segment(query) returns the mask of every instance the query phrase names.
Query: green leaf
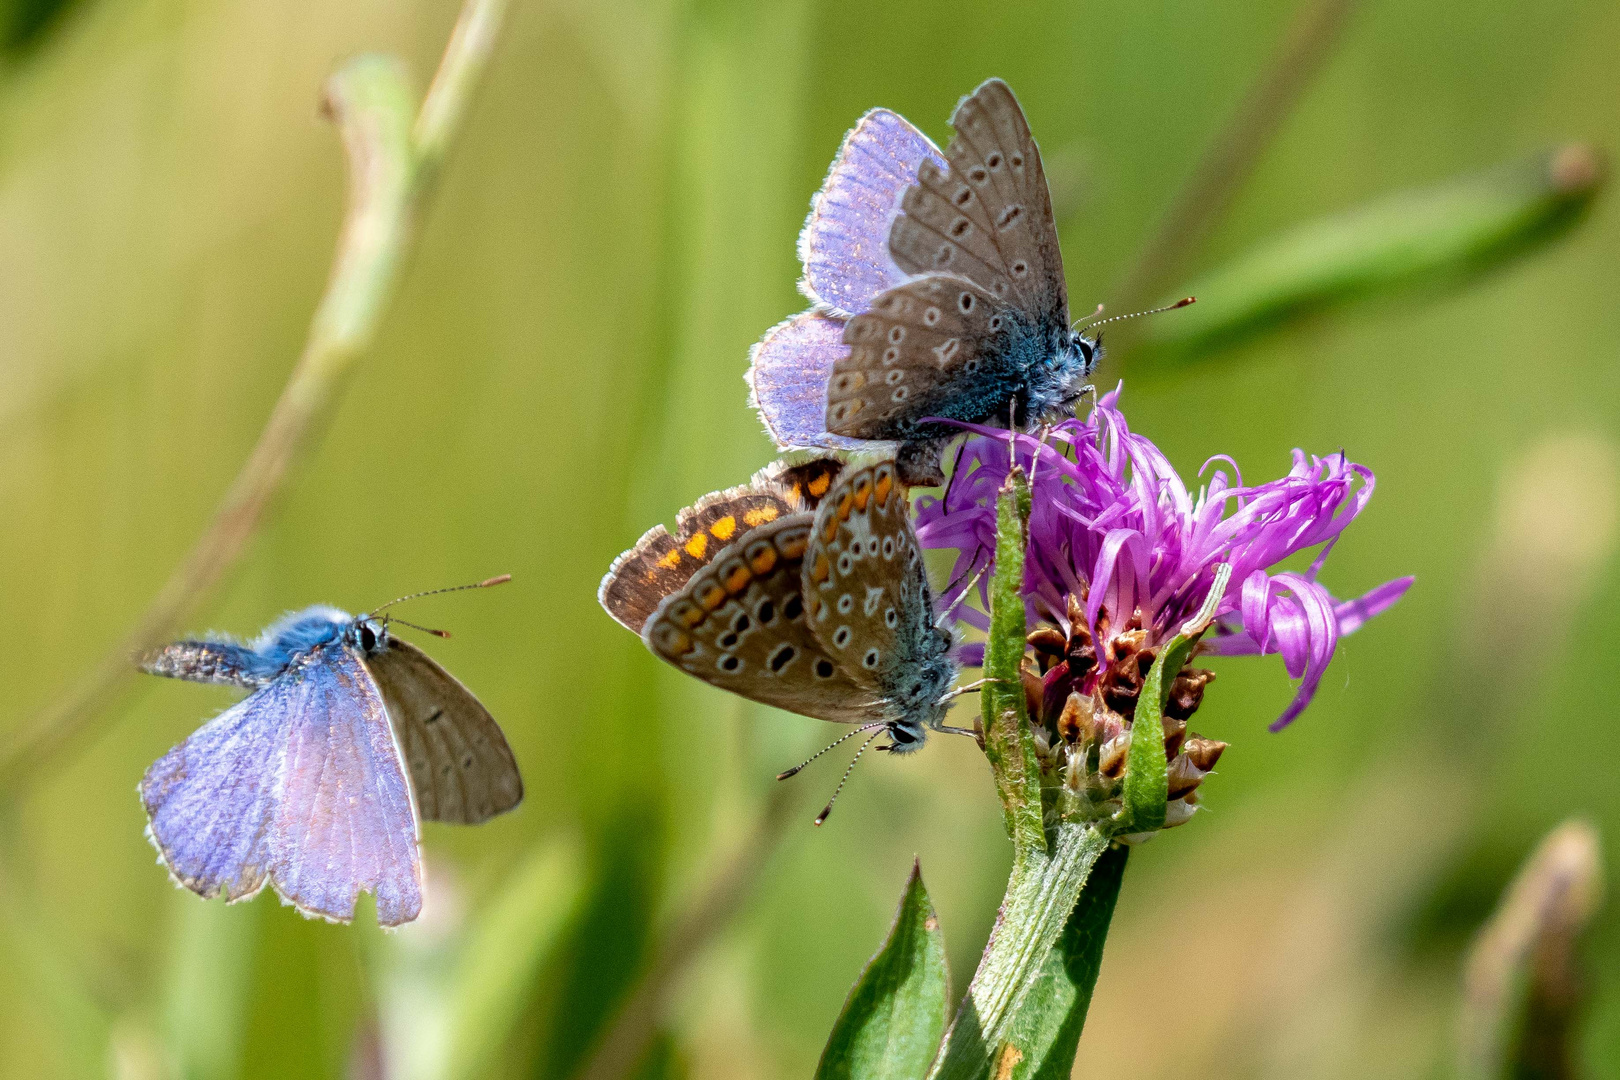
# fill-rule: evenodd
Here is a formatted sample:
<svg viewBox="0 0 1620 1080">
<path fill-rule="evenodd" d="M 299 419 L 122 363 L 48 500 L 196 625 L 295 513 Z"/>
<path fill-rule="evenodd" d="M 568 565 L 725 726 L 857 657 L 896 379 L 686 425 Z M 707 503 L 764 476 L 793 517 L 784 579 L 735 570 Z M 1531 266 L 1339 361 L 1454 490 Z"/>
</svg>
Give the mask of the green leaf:
<svg viewBox="0 0 1620 1080">
<path fill-rule="evenodd" d="M 1003 804 L 1006 828 L 1018 851 L 1044 851 L 1046 845 L 1041 798 L 1039 768 L 1029 727 L 1020 670 L 1026 649 L 1026 613 L 1022 595 L 1026 524 L 1031 495 L 1023 470 L 1014 467 L 998 497 L 996 561 L 989 588 L 991 620 L 983 668 L 986 684 L 981 690 L 984 730 L 984 747 Z"/>
<path fill-rule="evenodd" d="M 1099 856 L 1059 938 L 1016 1015 L 1008 1041 L 1020 1058 L 1011 1077 L 1062 1080 L 1070 1075 L 1102 959 L 1102 955 L 1130 849 L 1115 844 Z"/>
<path fill-rule="evenodd" d="M 816 1072 L 817 1080 L 884 1080 L 923 1077 L 934 1057 L 947 1020 L 950 992 L 943 935 L 921 879 L 919 865 L 913 864 L 893 925 L 881 950 L 872 958 L 852 990 L 835 1025 Z"/>
<path fill-rule="evenodd" d="M 1458 1075 L 1463 1080 L 1515 1080 L 1526 1077 L 1566 1077 L 1580 1075 L 1576 1018 L 1590 993 L 1576 956 L 1581 936 L 1602 903 L 1603 875 L 1597 832 L 1588 822 L 1571 820 L 1551 832 L 1531 855 L 1479 936 L 1469 958 L 1460 1027 Z"/>
<path fill-rule="evenodd" d="M 1603 169 L 1595 150 L 1576 143 L 1474 176 L 1449 181 L 1428 189 L 1399 193 L 1346 212 L 1309 222 L 1267 240 L 1176 293 L 1197 295 L 1197 305 L 1152 323 L 1145 344 L 1161 346 L 1166 354 L 1188 355 L 1213 348 L 1330 303 L 1440 281 L 1458 281 L 1506 263 L 1557 236 L 1575 222 L 1601 186 Z"/>
<path fill-rule="evenodd" d="M 1220 564 L 1203 607 L 1159 651 L 1139 695 L 1132 724 L 1122 796 L 1123 807 L 1116 817 L 1117 833 L 1150 833 L 1164 827 L 1168 789 L 1162 711 L 1173 683 L 1200 637 L 1211 623 L 1231 577 L 1230 564 Z"/>
</svg>

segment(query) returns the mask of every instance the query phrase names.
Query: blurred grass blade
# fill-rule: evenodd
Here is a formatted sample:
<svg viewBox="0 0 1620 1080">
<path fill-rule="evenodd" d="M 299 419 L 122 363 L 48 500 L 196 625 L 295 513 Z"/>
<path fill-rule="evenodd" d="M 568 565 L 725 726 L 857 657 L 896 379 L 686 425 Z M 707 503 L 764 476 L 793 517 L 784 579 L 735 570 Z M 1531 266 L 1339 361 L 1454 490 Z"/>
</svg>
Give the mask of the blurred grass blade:
<svg viewBox="0 0 1620 1080">
<path fill-rule="evenodd" d="M 577 846 L 571 841 L 554 841 L 536 850 L 474 923 L 456 967 L 449 1005 L 449 1067 L 445 1075 L 454 1080 L 480 1076 L 505 1042 L 535 986 L 537 973 L 556 948 L 583 895 L 583 866 Z"/>
<path fill-rule="evenodd" d="M 1026 649 L 1025 607 L 1022 592 L 1026 524 L 1031 496 L 1027 480 L 1021 469 L 1012 469 L 998 498 L 996 561 L 990 584 L 991 626 L 986 646 L 983 674 L 988 681 L 981 691 L 985 751 L 1003 804 L 1007 831 L 1019 851 L 1045 851 L 1045 843 L 1038 762 L 1029 729 L 1020 669 Z"/>
<path fill-rule="evenodd" d="M 484 1075 L 528 1006 L 540 970 L 554 954 L 578 908 L 583 891 L 584 875 L 578 845 L 568 838 L 540 845 L 515 869 L 496 894 L 466 924 L 464 932 L 447 942 L 434 938 L 432 926 L 413 926 L 383 940 L 395 955 L 384 968 L 383 1007 L 390 1080 L 463 1080 Z"/>
<path fill-rule="evenodd" d="M 187 893 L 175 907 L 175 929 L 169 950 L 169 970 L 163 1016 L 164 1037 L 179 1080 L 232 1080 L 242 1073 L 242 1055 L 261 919 L 252 910 L 219 902 L 197 902 Z"/>
<path fill-rule="evenodd" d="M 871 959 L 848 997 L 821 1058 L 816 1074 L 817 1080 L 865 1080 L 922 1078 L 935 1055 L 947 1021 L 950 993 L 943 935 L 920 875 L 920 864 L 914 863 L 889 934 L 881 950 Z"/>
<path fill-rule="evenodd" d="M 1461 281 L 1510 261 L 1565 231 L 1580 215 L 1600 188 L 1604 171 L 1600 156 L 1589 145 L 1571 144 L 1541 155 L 1427 189 L 1400 193 L 1343 213 L 1298 226 L 1263 243 L 1177 292 L 1197 295 L 1199 303 L 1176 316 L 1152 322 L 1145 343 L 1182 356 L 1215 348 L 1334 302 L 1433 283 Z"/>
<path fill-rule="evenodd" d="M 1464 1080 L 1565 1080 L 1582 1074 L 1575 1061 L 1574 1021 L 1588 994 L 1575 955 L 1582 933 L 1602 903 L 1603 879 L 1597 830 L 1584 821 L 1570 821 L 1551 832 L 1530 857 L 1479 936 L 1470 956 L 1465 978 L 1465 998 L 1459 1031 L 1459 1076 Z"/>
<path fill-rule="evenodd" d="M 1130 849 L 1116 844 L 1104 852 L 1097 860 L 1058 941 L 1014 1021 L 1008 1043 L 1021 1056 L 1016 1076 L 1054 1080 L 1066 1079 L 1073 1069 L 1077 1048 L 1102 959 L 1102 955 Z"/>
<path fill-rule="evenodd" d="M 1201 610 L 1183 625 L 1178 634 L 1160 648 L 1140 693 L 1133 718 L 1122 797 L 1123 807 L 1116 817 L 1120 833 L 1151 833 L 1164 827 L 1168 795 L 1168 781 L 1162 711 L 1175 678 L 1191 654 L 1193 648 L 1212 621 L 1231 578 L 1231 565 L 1220 564 Z"/>
</svg>

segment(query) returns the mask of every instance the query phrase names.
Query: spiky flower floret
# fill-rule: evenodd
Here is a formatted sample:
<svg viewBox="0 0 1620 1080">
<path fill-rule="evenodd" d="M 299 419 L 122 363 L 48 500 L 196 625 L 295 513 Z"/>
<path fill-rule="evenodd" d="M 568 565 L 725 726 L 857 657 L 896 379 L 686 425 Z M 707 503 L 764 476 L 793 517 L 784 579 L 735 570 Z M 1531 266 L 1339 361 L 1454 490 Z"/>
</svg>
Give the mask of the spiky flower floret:
<svg viewBox="0 0 1620 1080">
<path fill-rule="evenodd" d="M 1396 603 L 1412 579 L 1393 580 L 1354 600 L 1338 602 L 1316 578 L 1336 539 L 1365 506 L 1375 487 L 1373 472 L 1339 454 L 1322 459 L 1296 450 L 1287 476 L 1249 487 L 1229 457 L 1210 458 L 1205 484 L 1194 495 L 1152 441 L 1131 431 L 1118 407 L 1118 389 L 1099 400 L 1088 419 L 1064 421 L 1038 437 L 973 426 L 942 497 L 918 500 L 917 533 L 924 547 L 956 549 L 958 555 L 945 603 L 954 603 L 994 561 L 995 497 L 1014 462 L 1029 475 L 1032 491 L 1023 590 L 1031 629 L 1025 679 L 1038 747 L 1078 796 L 1106 804 L 1116 793 L 1137 697 L 1159 648 L 1203 605 L 1221 563 L 1232 566 L 1231 584 L 1216 610 L 1216 621 L 1193 655 L 1282 654 L 1288 674 L 1302 682 L 1272 730 L 1284 728 L 1309 704 L 1341 637 Z M 1171 822 L 1191 816 L 1197 786 L 1225 746 L 1188 736 L 1186 725 L 1213 674 L 1188 664 L 1175 674 L 1164 715 L 1172 791 Z M 1319 547 L 1305 572 L 1274 570 L 1284 558 Z M 984 630 L 983 613 L 963 604 L 957 618 Z M 963 646 L 963 663 L 981 662 L 982 645 Z"/>
</svg>

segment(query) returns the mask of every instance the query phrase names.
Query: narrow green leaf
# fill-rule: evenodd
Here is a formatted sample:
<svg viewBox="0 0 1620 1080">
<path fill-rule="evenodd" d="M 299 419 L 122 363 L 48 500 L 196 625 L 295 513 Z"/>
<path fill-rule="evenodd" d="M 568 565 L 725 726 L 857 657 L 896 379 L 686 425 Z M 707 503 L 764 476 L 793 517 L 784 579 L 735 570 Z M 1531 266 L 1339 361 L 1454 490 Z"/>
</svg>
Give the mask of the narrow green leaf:
<svg viewBox="0 0 1620 1080">
<path fill-rule="evenodd" d="M 1132 724 L 1122 796 L 1123 807 L 1116 817 L 1119 833 L 1146 833 L 1161 829 L 1165 823 L 1168 789 L 1162 711 L 1175 678 L 1201 636 L 1211 623 L 1229 582 L 1232 570 L 1229 564 L 1221 564 L 1202 608 L 1159 651 L 1139 695 Z"/>
<path fill-rule="evenodd" d="M 1502 265 L 1555 237 L 1575 222 L 1601 186 L 1603 171 L 1598 154 L 1588 146 L 1576 144 L 1423 190 L 1402 192 L 1352 210 L 1304 224 L 1265 241 L 1177 293 L 1197 295 L 1198 304 L 1146 327 L 1147 343 L 1164 347 L 1166 353 L 1185 355 L 1215 347 L 1330 303 L 1438 281 L 1457 281 Z"/>
<path fill-rule="evenodd" d="M 1514 1080 L 1526 1077 L 1566 1077 L 1582 1075 L 1578 1065 L 1576 1019 L 1590 992 L 1576 955 L 1581 936 L 1602 902 L 1603 876 L 1597 831 L 1586 821 L 1569 821 L 1552 831 L 1529 858 L 1477 940 L 1469 958 L 1459 1033 L 1458 1075 L 1464 1080 Z"/>
<path fill-rule="evenodd" d="M 817 1080 L 900 1080 L 923 1077 L 935 1055 L 947 1020 L 950 994 L 943 934 L 921 879 L 919 865 L 913 864 L 893 925 L 881 950 L 872 958 L 852 990 L 835 1025 L 816 1072 Z"/>
<path fill-rule="evenodd" d="M 1007 831 L 1019 851 L 1044 851 L 1046 845 L 1040 789 L 1039 767 L 1029 726 L 1020 670 L 1026 649 L 1026 613 L 1022 594 L 1026 521 L 1031 498 L 1027 480 L 1021 469 L 1013 468 L 998 498 L 996 561 L 989 588 L 991 625 L 987 641 L 983 672 L 987 682 L 981 691 L 985 750 L 1003 804 Z"/>
<path fill-rule="evenodd" d="M 1059 938 L 1017 1012 L 1007 1044 L 1015 1048 L 1021 1060 L 1010 1077 L 1056 1080 L 1069 1077 L 1102 959 L 1102 955 L 1129 854 L 1130 848 L 1116 845 L 1100 854 Z"/>
</svg>

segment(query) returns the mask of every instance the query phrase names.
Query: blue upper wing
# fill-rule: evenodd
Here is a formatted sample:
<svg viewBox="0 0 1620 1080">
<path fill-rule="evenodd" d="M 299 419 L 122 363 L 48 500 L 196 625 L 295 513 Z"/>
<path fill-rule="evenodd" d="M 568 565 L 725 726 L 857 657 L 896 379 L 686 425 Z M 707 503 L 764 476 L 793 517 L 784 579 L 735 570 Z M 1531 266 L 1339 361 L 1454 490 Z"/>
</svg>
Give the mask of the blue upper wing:
<svg viewBox="0 0 1620 1080">
<path fill-rule="evenodd" d="M 373 892 L 381 925 L 397 925 L 415 918 L 422 904 L 417 818 L 380 694 L 358 660 L 341 643 L 332 642 L 296 659 L 285 674 L 203 727 L 151 767 L 140 786 L 153 840 L 177 880 L 204 896 L 225 895 L 230 901 L 255 894 L 267 880 L 283 898 L 305 914 L 341 921 L 352 919 L 359 891 Z"/>
</svg>

